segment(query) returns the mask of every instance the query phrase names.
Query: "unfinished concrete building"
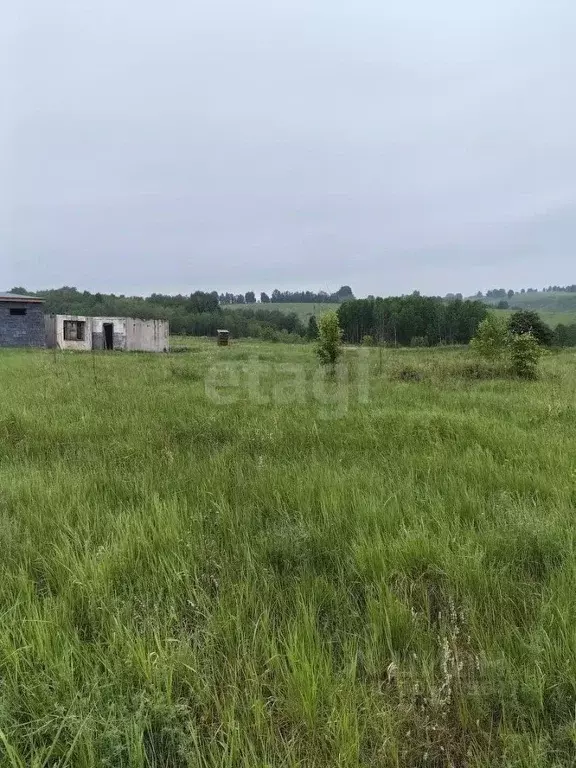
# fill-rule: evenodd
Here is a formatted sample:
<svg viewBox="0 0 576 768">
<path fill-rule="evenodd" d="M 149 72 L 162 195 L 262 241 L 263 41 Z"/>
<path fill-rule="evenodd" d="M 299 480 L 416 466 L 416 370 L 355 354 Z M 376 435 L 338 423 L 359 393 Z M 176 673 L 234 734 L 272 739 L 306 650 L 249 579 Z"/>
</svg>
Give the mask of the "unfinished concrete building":
<svg viewBox="0 0 576 768">
<path fill-rule="evenodd" d="M 169 323 L 165 320 L 144 320 L 133 318 L 109 317 L 96 317 L 69 315 L 47 315 L 45 318 L 47 347 L 72 350 L 113 350 L 167 352 L 169 348 Z"/>
</svg>

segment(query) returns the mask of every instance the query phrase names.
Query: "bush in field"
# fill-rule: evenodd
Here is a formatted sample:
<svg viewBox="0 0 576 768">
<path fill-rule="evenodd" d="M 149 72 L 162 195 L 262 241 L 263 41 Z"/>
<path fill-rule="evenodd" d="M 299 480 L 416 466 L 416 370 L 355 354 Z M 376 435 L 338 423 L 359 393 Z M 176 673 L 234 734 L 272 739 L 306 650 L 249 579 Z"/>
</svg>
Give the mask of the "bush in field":
<svg viewBox="0 0 576 768">
<path fill-rule="evenodd" d="M 314 341 L 318 338 L 319 332 L 318 323 L 314 314 L 309 319 L 307 331 L 307 337 L 310 341 Z"/>
<path fill-rule="evenodd" d="M 470 345 L 473 350 L 481 357 L 488 360 L 497 360 L 503 358 L 506 353 L 508 348 L 509 336 L 508 326 L 506 320 L 494 313 L 490 313 L 480 324 L 476 334 L 472 340 Z"/>
<path fill-rule="evenodd" d="M 366 347 L 370 347 L 375 346 L 375 341 L 373 336 L 367 334 L 363 336 L 362 341 L 362 345 Z"/>
<path fill-rule="evenodd" d="M 472 349 L 481 357 L 487 360 L 506 362 L 513 374 L 522 378 L 533 379 L 537 376 L 538 363 L 542 353 L 542 348 L 536 336 L 530 332 L 517 333 L 509 331 L 509 322 L 492 313 L 480 325 L 476 335 L 471 342 Z"/>
<path fill-rule="evenodd" d="M 411 338 L 410 347 L 415 348 L 425 347 L 429 346 L 428 338 L 424 336 L 415 336 Z"/>
<path fill-rule="evenodd" d="M 508 329 L 510 333 L 521 335 L 530 333 L 538 343 L 544 346 L 551 346 L 554 340 L 554 332 L 541 318 L 537 312 L 526 310 L 522 310 L 511 315 L 508 321 Z"/>
<path fill-rule="evenodd" d="M 509 348 L 512 371 L 519 377 L 527 379 L 533 379 L 537 378 L 538 363 L 542 353 L 541 347 L 535 336 L 531 333 L 524 333 L 520 334 L 511 334 L 509 341 Z"/>
<path fill-rule="evenodd" d="M 280 339 L 278 332 L 274 328 L 270 326 L 263 326 L 260 330 L 259 336 L 263 341 L 274 342 L 278 342 Z"/>
<path fill-rule="evenodd" d="M 320 317 L 318 343 L 316 349 L 316 353 L 322 364 L 327 365 L 334 366 L 340 357 L 342 350 L 342 332 L 339 325 L 338 316 L 335 311 L 329 311 Z"/>
</svg>

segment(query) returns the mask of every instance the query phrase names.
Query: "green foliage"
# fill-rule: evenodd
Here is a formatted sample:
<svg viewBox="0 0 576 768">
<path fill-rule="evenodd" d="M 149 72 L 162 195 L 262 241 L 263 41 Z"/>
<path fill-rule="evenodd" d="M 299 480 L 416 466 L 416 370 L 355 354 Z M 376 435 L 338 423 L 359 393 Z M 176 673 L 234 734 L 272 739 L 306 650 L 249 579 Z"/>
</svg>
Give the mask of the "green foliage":
<svg viewBox="0 0 576 768">
<path fill-rule="evenodd" d="M 513 374 L 522 378 L 533 379 L 537 376 L 538 363 L 542 353 L 541 345 L 531 332 L 516 333 L 509 331 L 509 325 L 503 317 L 491 312 L 480 325 L 476 335 L 472 340 L 470 346 L 480 357 L 493 362 L 505 361 Z"/>
<path fill-rule="evenodd" d="M 572 347 L 576 346 L 576 323 L 568 325 L 564 324 L 558 324 L 554 333 L 554 345 L 562 347 Z"/>
<path fill-rule="evenodd" d="M 467 344 L 473 336 L 479 324 L 487 314 L 487 307 L 480 301 L 467 301 L 457 298 L 447 301 L 434 297 L 426 297 L 415 293 L 410 296 L 353 300 L 343 302 L 338 309 L 338 317 L 345 341 L 359 343 L 364 335 L 369 335 L 392 346 L 409 346 L 413 337 L 427 338 L 429 344 L 435 346 L 442 342 L 450 344 Z"/>
<path fill-rule="evenodd" d="M 327 365 L 334 366 L 340 357 L 342 350 L 341 342 L 342 336 L 342 332 L 338 320 L 338 313 L 331 311 L 321 316 L 318 326 L 319 330 L 318 341 L 316 353 L 322 364 Z"/>
<path fill-rule="evenodd" d="M 537 312 L 526 310 L 520 310 L 511 315 L 508 322 L 508 328 L 510 333 L 519 335 L 530 334 L 535 338 L 538 343 L 544 346 L 551 346 L 554 339 L 554 333 L 550 327 L 541 319 Z"/>
<path fill-rule="evenodd" d="M 510 335 L 509 344 L 511 364 L 513 372 L 519 377 L 527 379 L 533 379 L 537 378 L 538 363 L 542 355 L 542 348 L 536 337 L 531 333 L 524 333 L 520 334 L 514 333 Z"/>
<path fill-rule="evenodd" d="M 429 346 L 429 342 L 427 337 L 423 336 L 413 336 L 410 342 L 410 346 L 413 348 L 425 347 Z"/>
<path fill-rule="evenodd" d="M 481 357 L 488 360 L 496 360 L 502 358 L 507 352 L 509 337 L 508 325 L 506 319 L 501 316 L 491 312 L 487 316 L 480 324 L 476 333 L 470 344 L 471 348 Z"/>
<path fill-rule="evenodd" d="M 226 328 L 230 330 L 234 338 L 249 337 L 257 338 L 269 336 L 269 328 L 273 328 L 281 338 L 282 331 L 304 337 L 307 328 L 295 313 L 282 311 L 267 304 L 263 307 L 252 303 L 250 294 L 248 304 L 242 295 L 242 304 L 234 304 L 239 309 L 224 308 L 220 306 L 217 292 L 196 291 L 189 296 L 154 294 L 148 297 L 131 297 L 80 292 L 76 288 L 65 287 L 37 293 L 44 298 L 47 313 L 101 316 L 122 316 L 142 318 L 160 318 L 169 320 L 172 334 L 183 334 L 195 336 L 214 336 L 218 328 Z"/>
<path fill-rule="evenodd" d="M 319 334 L 319 330 L 318 323 L 315 316 L 313 314 L 309 319 L 308 323 L 307 334 L 307 338 L 311 341 L 318 339 Z"/>
<path fill-rule="evenodd" d="M 277 331 L 271 326 L 263 326 L 260 331 L 259 336 L 263 341 L 276 342 L 280 342 L 280 337 Z"/>
<path fill-rule="evenodd" d="M 363 336 L 361 344 L 366 347 L 370 347 L 375 346 L 375 342 L 374 337 L 368 334 L 367 334 Z"/>
<path fill-rule="evenodd" d="M 335 293 L 328 293 L 324 291 L 315 292 L 311 291 L 281 291 L 277 288 L 272 292 L 271 299 L 271 303 L 306 303 L 310 304 L 333 303 L 339 303 L 345 300 L 353 299 L 354 295 L 350 286 L 341 286 Z"/>
</svg>

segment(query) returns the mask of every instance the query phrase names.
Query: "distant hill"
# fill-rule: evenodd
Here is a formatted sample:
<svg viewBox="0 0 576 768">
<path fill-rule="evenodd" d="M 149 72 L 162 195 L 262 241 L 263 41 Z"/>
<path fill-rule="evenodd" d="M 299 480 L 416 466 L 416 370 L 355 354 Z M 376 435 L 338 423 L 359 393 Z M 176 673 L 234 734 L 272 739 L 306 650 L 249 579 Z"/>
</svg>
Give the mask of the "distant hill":
<svg viewBox="0 0 576 768">
<path fill-rule="evenodd" d="M 543 310 L 551 312 L 576 312 L 576 293 L 561 291 L 557 292 L 553 291 L 533 291 L 535 292 L 516 293 L 509 298 L 505 298 L 511 308 L 516 307 L 526 309 L 539 310 Z M 495 306 L 504 299 L 500 298 L 482 298 L 484 302 Z"/>
</svg>

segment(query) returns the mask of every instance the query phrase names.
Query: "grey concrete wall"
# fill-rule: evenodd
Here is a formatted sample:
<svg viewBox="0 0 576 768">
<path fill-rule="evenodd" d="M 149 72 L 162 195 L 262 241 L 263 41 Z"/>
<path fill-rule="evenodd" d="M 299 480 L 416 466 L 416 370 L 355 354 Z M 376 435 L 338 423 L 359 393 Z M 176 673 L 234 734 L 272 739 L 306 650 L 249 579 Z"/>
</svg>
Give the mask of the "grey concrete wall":
<svg viewBox="0 0 576 768">
<path fill-rule="evenodd" d="M 45 337 L 46 345 L 49 349 L 56 347 L 56 329 L 55 316 L 51 315 L 44 315 L 45 329 Z"/>
<path fill-rule="evenodd" d="M 94 317 L 92 320 L 92 349 L 104 349 L 104 332 L 103 325 L 110 323 L 113 325 L 113 340 L 114 350 L 125 350 L 127 346 L 126 330 L 127 324 L 127 319 L 118 317 Z"/>
<path fill-rule="evenodd" d="M 137 351 L 165 352 L 169 351 L 169 323 L 165 320 L 144 320 L 133 318 L 127 318 L 126 325 L 127 349 Z"/>
<path fill-rule="evenodd" d="M 85 316 L 63 315 L 50 315 L 45 318 L 46 332 L 46 342 L 50 348 L 55 347 L 62 349 L 81 351 L 86 351 L 92 349 L 92 318 Z M 64 321 L 85 322 L 85 337 L 83 341 L 64 339 Z"/>
<path fill-rule="evenodd" d="M 33 303 L 0 301 L 0 347 L 45 347 L 45 329 L 43 305 Z M 26 315 L 10 315 L 10 308 L 26 308 Z"/>
<path fill-rule="evenodd" d="M 169 322 L 162 320 L 143 320 L 131 318 L 109 317 L 95 317 L 64 315 L 49 315 L 45 320 L 47 341 L 50 347 L 73 350 L 104 350 L 104 325 L 110 322 L 113 326 L 113 340 L 114 350 L 136 350 L 160 352 L 169 350 Z M 68 320 L 86 322 L 84 341 L 64 340 L 64 322 Z"/>
</svg>

